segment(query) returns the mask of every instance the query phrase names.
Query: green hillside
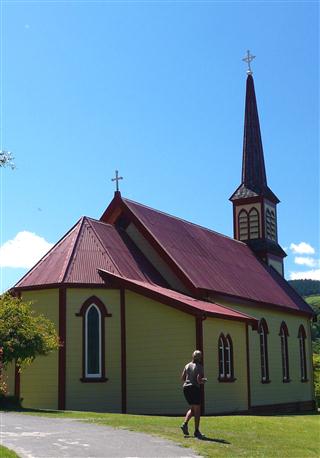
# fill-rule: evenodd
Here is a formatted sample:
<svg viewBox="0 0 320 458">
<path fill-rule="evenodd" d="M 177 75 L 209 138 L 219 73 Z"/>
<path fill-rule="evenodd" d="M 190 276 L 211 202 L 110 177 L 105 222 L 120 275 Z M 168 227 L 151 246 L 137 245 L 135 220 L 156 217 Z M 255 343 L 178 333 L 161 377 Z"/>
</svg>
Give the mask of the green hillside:
<svg viewBox="0 0 320 458">
<path fill-rule="evenodd" d="M 288 283 L 302 296 L 320 295 L 320 281 L 318 280 L 289 280 Z"/>
<path fill-rule="evenodd" d="M 311 306 L 316 313 L 317 317 L 317 321 L 312 323 L 312 332 L 313 350 L 315 353 L 320 354 L 320 300 L 320 295 L 314 295 L 310 296 L 304 297 L 305 301 Z"/>
</svg>

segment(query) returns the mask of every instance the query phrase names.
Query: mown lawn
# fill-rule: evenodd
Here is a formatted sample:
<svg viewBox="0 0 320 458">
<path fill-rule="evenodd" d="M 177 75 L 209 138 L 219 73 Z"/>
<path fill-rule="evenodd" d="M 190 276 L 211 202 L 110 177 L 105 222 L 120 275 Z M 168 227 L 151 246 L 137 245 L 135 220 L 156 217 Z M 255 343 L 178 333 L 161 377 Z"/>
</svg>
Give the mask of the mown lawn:
<svg viewBox="0 0 320 458">
<path fill-rule="evenodd" d="M 74 418 L 88 422 L 152 434 L 171 440 L 185 447 L 190 447 L 203 456 L 208 457 L 222 456 L 227 457 L 236 457 L 240 456 L 253 457 L 297 457 L 301 458 L 314 456 L 319 457 L 319 445 L 320 415 L 316 414 L 271 416 L 231 416 L 205 417 L 201 419 L 201 432 L 206 435 L 206 439 L 201 441 L 193 438 L 184 438 L 179 428 L 182 418 L 99 413 L 79 412 L 35 411 L 24 411 L 24 413 L 35 415 L 43 415 L 51 417 Z"/>
<path fill-rule="evenodd" d="M 12 451 L 1 445 L 0 446 L 0 458 L 16 458 L 19 456 Z"/>
</svg>

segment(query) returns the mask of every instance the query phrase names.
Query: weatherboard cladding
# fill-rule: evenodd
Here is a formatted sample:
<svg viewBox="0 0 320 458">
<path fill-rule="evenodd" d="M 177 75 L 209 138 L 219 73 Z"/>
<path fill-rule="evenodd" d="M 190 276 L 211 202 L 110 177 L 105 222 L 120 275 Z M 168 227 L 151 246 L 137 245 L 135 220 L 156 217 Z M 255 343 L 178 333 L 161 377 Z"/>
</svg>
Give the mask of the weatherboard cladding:
<svg viewBox="0 0 320 458">
<path fill-rule="evenodd" d="M 156 241 L 169 255 L 174 262 L 185 274 L 193 284 L 197 288 L 268 304 L 281 305 L 292 309 L 305 311 L 311 314 L 311 309 L 302 301 L 288 293 L 288 287 L 284 288 L 286 281 L 274 273 L 270 274 L 270 269 L 260 261 L 256 257 L 246 244 L 222 235 L 213 231 L 158 211 L 127 199 L 122 199 L 128 207 L 142 223 Z"/>
</svg>

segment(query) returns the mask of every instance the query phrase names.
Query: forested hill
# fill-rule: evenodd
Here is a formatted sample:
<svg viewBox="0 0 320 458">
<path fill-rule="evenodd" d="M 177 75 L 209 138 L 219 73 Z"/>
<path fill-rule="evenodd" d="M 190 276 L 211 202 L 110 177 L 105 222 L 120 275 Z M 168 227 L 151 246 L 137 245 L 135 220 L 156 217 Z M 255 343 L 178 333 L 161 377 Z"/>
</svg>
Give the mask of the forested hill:
<svg viewBox="0 0 320 458">
<path fill-rule="evenodd" d="M 313 349 L 314 353 L 320 355 L 320 319 L 319 321 L 320 313 L 320 281 L 314 280 L 290 280 L 289 283 L 300 295 L 304 297 L 305 301 L 312 307 L 316 314 L 317 320 L 312 323 L 312 333 Z"/>
<path fill-rule="evenodd" d="M 320 281 L 318 280 L 289 280 L 288 282 L 300 295 L 304 297 L 314 295 L 320 295 Z"/>
</svg>

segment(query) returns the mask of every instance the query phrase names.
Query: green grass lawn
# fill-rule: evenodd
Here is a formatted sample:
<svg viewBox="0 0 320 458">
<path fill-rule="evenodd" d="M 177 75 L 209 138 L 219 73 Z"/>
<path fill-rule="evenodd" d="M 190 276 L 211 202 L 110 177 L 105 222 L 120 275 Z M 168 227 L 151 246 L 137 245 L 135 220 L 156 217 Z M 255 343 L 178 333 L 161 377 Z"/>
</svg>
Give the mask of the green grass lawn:
<svg viewBox="0 0 320 458">
<path fill-rule="evenodd" d="M 203 456 L 210 457 L 220 456 L 227 457 L 236 457 L 240 456 L 253 457 L 297 457 L 301 458 L 315 456 L 319 457 L 319 438 L 320 416 L 316 414 L 272 416 L 232 416 L 202 417 L 201 422 L 201 432 L 206 435 L 207 440 L 197 440 L 192 437 L 184 438 L 180 430 L 181 418 L 101 413 L 77 412 L 37 411 L 24 411 L 25 413 L 35 415 L 43 415 L 51 417 L 74 418 L 87 422 L 151 434 L 172 440 L 180 445 L 191 448 Z M 192 430 L 194 423 L 190 424 Z"/>
<path fill-rule="evenodd" d="M 16 458 L 19 456 L 12 451 L 1 445 L 0 446 L 0 458 Z"/>
</svg>

